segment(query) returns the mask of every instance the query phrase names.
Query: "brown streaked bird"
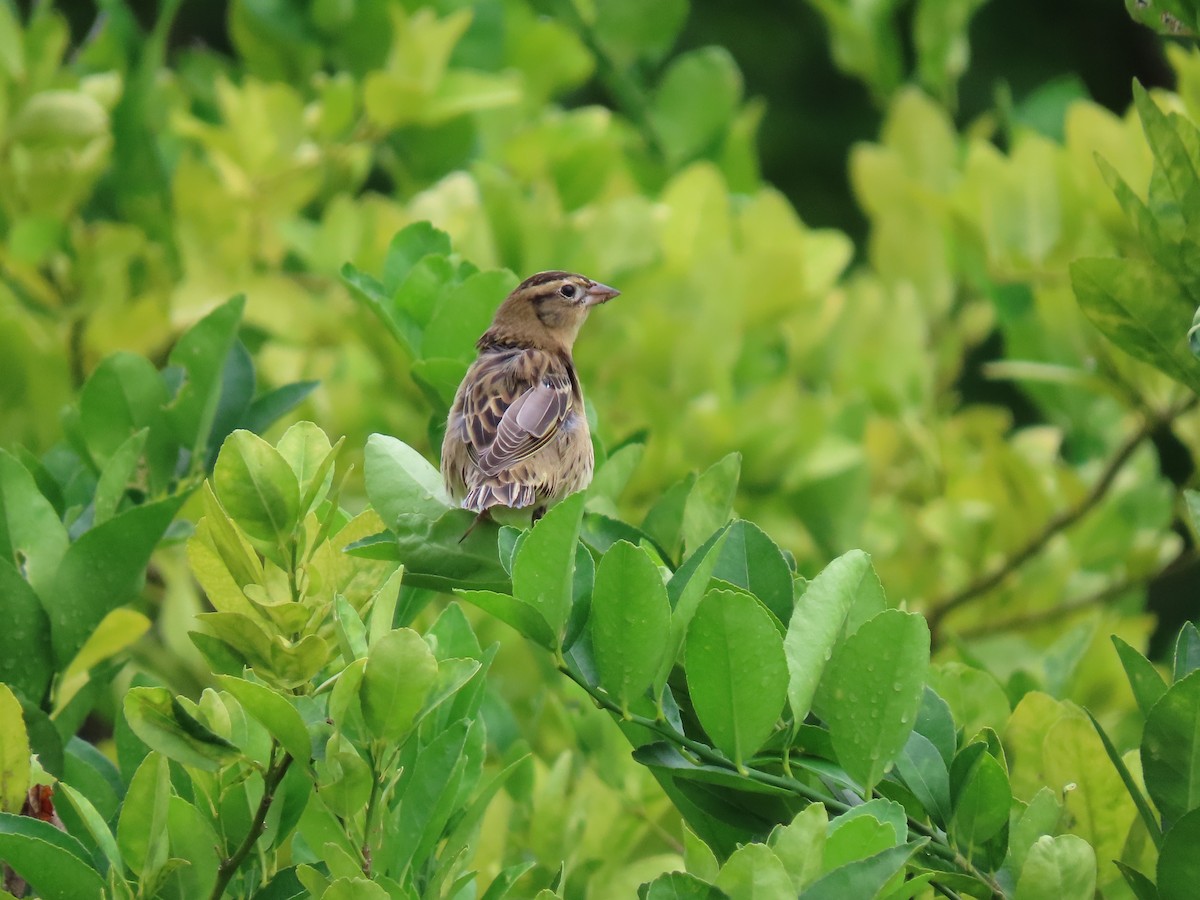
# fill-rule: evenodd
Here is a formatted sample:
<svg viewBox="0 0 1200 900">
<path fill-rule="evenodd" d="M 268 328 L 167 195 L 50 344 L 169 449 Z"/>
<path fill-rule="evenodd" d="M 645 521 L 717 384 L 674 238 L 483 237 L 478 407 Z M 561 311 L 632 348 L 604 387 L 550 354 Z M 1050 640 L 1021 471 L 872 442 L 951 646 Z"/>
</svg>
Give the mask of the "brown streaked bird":
<svg viewBox="0 0 1200 900">
<path fill-rule="evenodd" d="M 583 276 L 562 271 L 546 271 L 527 278 L 502 302 L 491 324 L 477 342 L 478 355 L 458 389 L 449 417 L 441 455 L 441 471 L 449 493 L 465 507 L 485 518 L 494 507 L 530 508 L 535 522 L 550 504 L 589 485 L 593 474 L 594 458 L 581 389 L 572 356 L 572 345 L 590 310 L 620 294 L 617 290 Z"/>
</svg>

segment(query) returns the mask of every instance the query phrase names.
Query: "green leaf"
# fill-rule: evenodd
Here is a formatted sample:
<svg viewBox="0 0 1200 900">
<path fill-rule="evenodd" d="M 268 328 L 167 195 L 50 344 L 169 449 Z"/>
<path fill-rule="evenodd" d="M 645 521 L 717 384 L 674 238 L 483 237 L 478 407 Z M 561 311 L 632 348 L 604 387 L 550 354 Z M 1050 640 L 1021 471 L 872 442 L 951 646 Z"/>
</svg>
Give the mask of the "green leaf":
<svg viewBox="0 0 1200 900">
<path fill-rule="evenodd" d="M 135 473 L 145 447 L 149 429 L 143 428 L 132 435 L 115 450 L 103 467 L 98 480 L 94 500 L 93 525 L 99 525 L 108 520 L 114 515 Z"/>
<path fill-rule="evenodd" d="M 128 867 L 145 881 L 152 881 L 152 875 L 161 869 L 167 860 L 169 849 L 167 826 L 168 806 L 171 794 L 170 771 L 166 757 L 152 752 L 142 761 L 131 781 L 123 803 L 117 830 L 117 840 L 121 855 Z"/>
<path fill-rule="evenodd" d="M 1172 193 L 1185 220 L 1196 225 L 1195 217 L 1200 209 L 1200 178 L 1197 174 L 1187 143 L 1177 129 L 1187 129 L 1194 136 L 1195 127 L 1178 116 L 1169 116 L 1162 112 L 1139 82 L 1135 81 L 1133 85 L 1134 102 L 1148 142 L 1153 152 L 1160 172 L 1164 175 Z"/>
<path fill-rule="evenodd" d="M 42 604 L 30 584 L 5 559 L 0 559 L 0 595 L 3 599 L 6 624 L 0 631 L 0 680 L 30 700 L 40 703 L 56 670 L 51 641 L 50 623 Z"/>
<path fill-rule="evenodd" d="M 1002 765 L 989 753 L 973 749 L 983 745 L 975 744 L 961 750 L 951 768 L 951 778 L 954 810 L 950 830 L 959 846 L 968 852 L 995 836 L 1008 821 L 1012 798 L 1008 777 Z"/>
<path fill-rule="evenodd" d="M 647 513 L 641 527 L 656 543 L 667 551 L 673 560 L 678 558 L 683 546 L 683 527 L 686 502 L 698 478 L 693 472 L 689 474 L 662 493 Z"/>
<path fill-rule="evenodd" d="M 1148 363 L 1193 390 L 1200 390 L 1200 362 L 1190 353 L 1186 336 L 1193 310 L 1187 298 L 1181 294 L 1178 283 L 1157 267 L 1137 258 L 1087 258 L 1075 260 L 1070 266 L 1070 275 L 1076 296 L 1086 315 L 1101 332 L 1129 355 Z"/>
<path fill-rule="evenodd" d="M 1200 844 L 1200 810 L 1192 810 L 1177 821 L 1167 832 L 1164 838 L 1157 865 L 1158 892 L 1160 900 L 1186 900 L 1195 896 L 1197 885 L 1200 881 L 1200 855 L 1196 851 Z"/>
<path fill-rule="evenodd" d="M 187 495 L 183 494 L 134 507 L 87 531 L 69 547 L 58 568 L 50 588 L 42 598 L 49 616 L 56 662 L 64 667 L 73 659 L 95 628 L 112 610 L 133 600 L 139 595 L 150 556 Z"/>
<path fill-rule="evenodd" d="M 287 430 L 277 444 L 277 449 L 295 474 L 299 488 L 299 517 L 303 518 L 323 501 L 332 485 L 334 463 L 341 441 L 336 448 L 331 445 L 324 431 L 312 422 L 303 421 L 295 424 Z"/>
<path fill-rule="evenodd" d="M 638 892 L 638 900 L 728 900 L 729 895 L 715 886 L 685 872 L 668 872 L 657 877 L 653 881 L 640 886 Z"/>
<path fill-rule="evenodd" d="M 55 789 L 61 792 L 85 826 L 91 839 L 100 849 L 108 863 L 119 872 L 124 872 L 124 865 L 117 843 L 106 819 L 96 808 L 88 798 L 66 782 L 60 782 Z"/>
<path fill-rule="evenodd" d="M 391 631 L 370 647 L 360 693 L 364 718 L 374 737 L 397 743 L 409 730 L 436 680 L 438 669 L 436 659 L 419 634 L 411 629 L 402 628 Z"/>
<path fill-rule="evenodd" d="M 100 900 L 104 891 L 104 882 L 90 863 L 87 852 L 77 839 L 66 834 L 47 822 L 31 817 L 0 813 L 0 857 L 42 897 L 50 900 Z"/>
<path fill-rule="evenodd" d="M 343 877 L 333 881 L 321 896 L 321 900 L 390 900 L 389 895 L 383 888 L 367 877 Z"/>
<path fill-rule="evenodd" d="M 166 386 L 153 364 L 141 356 L 126 352 L 119 352 L 104 359 L 91 374 L 80 393 L 79 404 L 80 419 L 88 449 L 101 465 L 123 444 L 139 430 L 152 426 L 169 398 Z"/>
<path fill-rule="evenodd" d="M 218 456 L 213 475 L 214 490 L 226 512 L 250 537 L 278 547 L 284 546 L 291 537 L 299 521 L 299 487 L 296 475 L 282 455 L 263 439 L 245 430 L 236 430 L 226 439 Z"/>
<path fill-rule="evenodd" d="M 753 523 L 739 520 L 731 524 L 713 575 L 749 591 L 757 597 L 783 622 L 789 621 L 793 612 L 793 582 L 791 570 L 782 552 L 772 539 Z"/>
<path fill-rule="evenodd" d="M 238 425 L 246 430 L 260 434 L 296 407 L 316 389 L 320 382 L 310 380 L 286 384 L 258 395 L 248 406 Z M 227 436 L 214 433 L 209 438 L 210 454 L 215 452 L 216 448 L 215 443 Z"/>
<path fill-rule="evenodd" d="M 852 608 L 874 602 L 877 595 L 882 605 L 882 595 L 868 555 L 859 550 L 853 550 L 832 561 L 810 583 L 804 593 L 796 602 L 785 640 L 789 677 L 788 695 L 795 722 L 801 723 L 809 712 L 819 684 Z"/>
<path fill-rule="evenodd" d="M 731 453 L 716 463 L 699 476 L 687 496 L 682 517 L 682 529 L 683 543 L 686 552 L 690 553 L 707 541 L 712 534 L 728 522 L 732 514 L 732 510 L 741 468 L 741 454 Z M 664 542 L 664 546 L 671 546 Z"/>
<path fill-rule="evenodd" d="M 1141 818 L 1156 847 L 1162 848 L 1162 833 L 1157 819 L 1140 787 L 1129 771 L 1123 759 L 1098 721 L 1089 710 L 1085 711 L 1102 742 L 1106 753 L 1120 777 L 1136 807 Z"/>
<path fill-rule="evenodd" d="M 453 506 L 446 493 L 440 473 L 414 449 L 398 439 L 380 434 L 372 434 L 368 440 L 365 451 L 365 474 L 368 498 L 388 528 L 395 528 L 401 517 L 416 516 L 435 521 Z"/>
<path fill-rule="evenodd" d="M 17 458 L 0 448 L 0 557 L 18 573 L 22 573 L 34 590 L 43 595 L 47 592 L 69 544 L 67 531 L 50 501 L 43 495 L 33 477 Z"/>
<path fill-rule="evenodd" d="M 1200 672 L 1194 672 L 1170 687 L 1147 716 L 1141 746 L 1142 769 L 1147 791 L 1166 820 L 1176 820 L 1200 805 Z"/>
<path fill-rule="evenodd" d="M 710 149 L 729 125 L 741 100 L 742 82 L 740 71 L 728 51 L 719 47 L 704 47 L 677 56 L 668 67 L 655 94 L 649 114 L 651 122 L 670 166 L 677 167 Z"/>
<path fill-rule="evenodd" d="M 653 683 L 655 698 L 661 698 L 668 679 L 684 645 L 686 634 L 696 609 L 706 593 L 722 549 L 728 529 L 723 528 L 714 534 L 687 559 L 672 576 L 667 586 L 668 598 L 672 608 L 672 612 L 665 651 Z"/>
<path fill-rule="evenodd" d="M 897 772 L 934 821 L 943 825 L 948 822 L 950 811 L 950 790 L 949 773 L 946 763 L 938 749 L 923 735 L 914 730 L 908 737 L 903 750 L 895 762 Z"/>
<path fill-rule="evenodd" d="M 306 765 L 311 755 L 310 737 L 303 720 L 296 708 L 289 700 L 264 685 L 227 675 L 217 675 L 216 680 L 220 687 L 232 694 L 250 716 L 258 721 L 299 764 Z"/>
<path fill-rule="evenodd" d="M 781 861 L 791 877 L 793 890 L 797 895 L 820 875 L 828 825 L 828 816 L 824 806 L 819 803 L 811 803 L 795 816 L 789 824 L 775 826 L 768 837 L 768 843 Z"/>
<path fill-rule="evenodd" d="M 384 264 L 382 289 L 387 296 L 394 294 L 407 279 L 416 263 L 428 255 L 448 256 L 452 249 L 450 236 L 427 221 L 419 221 L 408 225 L 396 233 L 390 242 Z"/>
<path fill-rule="evenodd" d="M 1200 667 L 1200 632 L 1191 621 L 1184 623 L 1177 637 L 1174 654 L 1173 679 L 1176 683 Z"/>
<path fill-rule="evenodd" d="M 723 865 L 716 881 L 716 886 L 732 897 L 754 900 L 769 900 L 786 896 L 791 893 L 792 887 L 791 879 L 783 864 L 771 848 L 762 843 L 752 842 L 739 847 Z"/>
<path fill-rule="evenodd" d="M 1088 843 L 1075 835 L 1066 834 L 1055 837 L 1043 836 L 1030 848 L 1016 888 L 1015 900 L 1090 900 L 1095 896 L 1096 882 L 1096 859 L 1094 851 Z"/>
<path fill-rule="evenodd" d="M 6 684 L 0 682 L 0 811 L 19 813 L 23 807 L 30 784 L 30 745 L 20 703 Z"/>
<path fill-rule="evenodd" d="M 640 764 L 652 770 L 658 777 L 669 776 L 677 785 L 686 781 L 706 786 L 713 786 L 745 793 L 765 794 L 783 798 L 790 796 L 790 792 L 787 788 L 752 779 L 725 766 L 695 762 L 694 758 L 685 757 L 677 746 L 663 741 L 641 745 L 633 752 L 633 758 Z"/>
<path fill-rule="evenodd" d="M 173 874 L 178 881 L 181 895 L 185 897 L 204 897 L 210 895 L 215 885 L 220 862 L 221 842 L 209 822 L 193 804 L 178 796 L 170 796 L 168 810 L 168 833 L 172 857 L 187 860 L 188 865 L 182 867 Z M 264 890 L 257 896 L 271 896 L 268 890 Z"/>
<path fill-rule="evenodd" d="M 1155 883 L 1139 871 L 1124 863 L 1119 860 L 1113 860 L 1114 864 L 1121 873 L 1137 900 L 1160 900 L 1159 893 Z"/>
<path fill-rule="evenodd" d="M 133 732 L 152 749 L 175 761 L 209 771 L 214 771 L 239 757 L 239 750 L 228 741 L 212 732 L 184 711 L 167 689 L 154 687 L 134 687 L 125 695 L 123 707 L 126 719 Z"/>
<path fill-rule="evenodd" d="M 169 417 L 179 441 L 196 455 L 204 452 L 219 402 L 222 385 L 222 370 L 235 340 L 245 305 L 245 298 L 239 295 L 218 306 L 188 329 L 180 338 L 170 353 L 169 365 L 182 368 L 186 373 L 186 379 L 169 408 Z"/>
<path fill-rule="evenodd" d="M 1139 652 L 1116 635 L 1112 635 L 1111 639 L 1117 651 L 1139 708 L 1143 715 L 1148 715 L 1150 710 L 1167 690 L 1167 685 L 1155 667 Z"/>
<path fill-rule="evenodd" d="M 402 563 L 405 571 L 405 583 L 409 586 L 449 592 L 459 588 L 481 588 L 491 590 L 510 590 L 511 582 L 500 561 L 497 540 L 498 529 L 494 523 L 486 522 L 475 524 L 476 515 L 465 509 L 449 509 L 434 521 L 416 515 L 403 516 L 394 533 L 385 532 L 348 545 L 346 553 Z"/>
<path fill-rule="evenodd" d="M 670 625 L 671 611 L 662 577 L 657 566 L 645 551 L 621 540 L 614 544 L 602 558 L 597 568 L 591 603 L 590 631 L 600 683 L 624 710 L 646 691 L 659 667 L 666 647 L 665 640 Z"/>
<path fill-rule="evenodd" d="M 718 589 L 707 592 L 697 609 L 688 631 L 685 648 L 685 666 L 690 694 L 698 718 L 715 745 L 730 755 L 739 766 L 762 746 L 777 721 L 786 696 L 787 673 L 782 640 L 767 611 L 750 594 Z"/>
<path fill-rule="evenodd" d="M 554 632 L 540 611 L 529 604 L 515 597 L 497 592 L 484 590 L 456 590 L 456 594 L 465 600 L 499 619 L 528 639 L 549 650 L 553 650 L 557 639 Z"/>
<path fill-rule="evenodd" d="M 366 627 L 357 612 L 343 594 L 337 593 L 334 597 L 333 609 L 334 623 L 340 650 L 344 660 L 348 663 L 366 656 L 368 647 Z"/>
<path fill-rule="evenodd" d="M 517 284 L 517 278 L 508 270 L 492 270 L 476 273 L 448 290 L 439 301 L 424 331 L 421 352 L 426 359 L 448 358 L 469 362 L 476 358 L 475 342 L 488 327 L 498 306 Z"/>
<path fill-rule="evenodd" d="M 585 494 L 577 492 L 550 509 L 534 526 L 522 544 L 513 561 L 513 595 L 537 610 L 550 626 L 556 647 L 561 644 L 572 605 L 576 547 L 579 537 Z"/>
<path fill-rule="evenodd" d="M 898 610 L 885 610 L 866 622 L 834 650 L 815 699 L 815 709 L 828 725 L 839 764 L 868 791 L 874 787 L 906 744 L 922 702 L 930 645 L 929 629 L 923 617 Z"/>
<path fill-rule="evenodd" d="M 889 848 L 871 856 L 842 865 L 820 878 L 800 895 L 800 900 L 842 900 L 853 897 L 873 898 L 905 865 L 913 854 L 925 846 L 927 839 Z"/>
</svg>

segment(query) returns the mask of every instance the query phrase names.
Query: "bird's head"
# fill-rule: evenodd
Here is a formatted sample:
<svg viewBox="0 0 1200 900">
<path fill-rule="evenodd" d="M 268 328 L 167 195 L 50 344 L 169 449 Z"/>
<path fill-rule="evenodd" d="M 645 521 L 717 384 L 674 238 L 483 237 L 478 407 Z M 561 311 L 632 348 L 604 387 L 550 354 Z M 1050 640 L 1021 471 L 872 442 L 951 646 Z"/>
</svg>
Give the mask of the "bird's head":
<svg viewBox="0 0 1200 900">
<path fill-rule="evenodd" d="M 557 349 L 570 350 L 581 327 L 591 309 L 617 296 L 620 291 L 580 275 L 559 271 L 546 271 L 531 276 L 518 285 L 497 310 L 491 326 L 480 340 L 480 347 L 497 342 L 516 342 L 552 350 Z"/>
</svg>

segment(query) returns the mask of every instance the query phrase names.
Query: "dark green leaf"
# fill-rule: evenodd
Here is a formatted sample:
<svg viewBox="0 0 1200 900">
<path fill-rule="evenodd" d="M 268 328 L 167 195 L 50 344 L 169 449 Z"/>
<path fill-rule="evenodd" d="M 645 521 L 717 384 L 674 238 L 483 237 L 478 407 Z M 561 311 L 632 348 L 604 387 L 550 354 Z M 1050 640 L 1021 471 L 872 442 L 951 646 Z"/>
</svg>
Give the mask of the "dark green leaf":
<svg viewBox="0 0 1200 900">
<path fill-rule="evenodd" d="M 488 590 L 456 590 L 457 595 L 506 623 L 528 639 L 548 649 L 553 649 L 556 641 L 555 634 L 539 610 L 519 599 L 510 595 Z"/>
<path fill-rule="evenodd" d="M 17 459 L 0 448 L 0 558 L 25 577 L 37 592 L 43 593 L 48 589 L 68 547 L 68 535 L 54 508 L 39 489 L 32 475 Z"/>
<path fill-rule="evenodd" d="M 845 900 L 852 897 L 875 897 L 881 888 L 898 872 L 904 867 L 913 854 L 925 846 L 927 839 L 886 849 L 867 858 L 854 861 L 833 870 L 819 879 L 800 895 L 800 900 Z"/>
<path fill-rule="evenodd" d="M 990 753 L 964 750 L 956 758 L 951 770 L 954 810 L 950 830 L 958 845 L 968 852 L 994 837 L 1008 821 L 1012 798 L 1008 777 L 1003 767 Z"/>
<path fill-rule="evenodd" d="M 180 443 L 197 453 L 204 453 L 220 399 L 222 384 L 222 371 L 236 336 L 245 306 L 245 298 L 239 295 L 220 305 L 189 328 L 179 339 L 169 356 L 169 364 L 184 369 L 187 377 L 169 408 L 169 417 Z"/>
<path fill-rule="evenodd" d="M 740 519 L 730 524 L 713 576 L 748 590 L 757 597 L 783 622 L 789 621 L 793 611 L 793 594 L 792 573 L 779 547 L 762 530 L 752 523 Z"/>
<path fill-rule="evenodd" d="M 1200 672 L 1194 672 L 1170 687 L 1147 716 L 1141 747 L 1142 768 L 1147 791 L 1166 820 L 1177 820 L 1200 805 Z"/>
<path fill-rule="evenodd" d="M 914 730 L 909 735 L 903 751 L 896 759 L 896 770 L 905 783 L 925 808 L 932 820 L 943 825 L 948 821 L 950 809 L 949 774 L 946 764 L 936 747 L 923 735 Z"/>
<path fill-rule="evenodd" d="M 260 394 L 251 402 L 239 424 L 241 428 L 259 434 L 294 409 L 308 397 L 319 385 L 319 381 L 302 381 L 286 384 Z M 226 436 L 213 434 L 214 438 L 222 438 Z"/>
<path fill-rule="evenodd" d="M 1112 635 L 1111 639 L 1118 653 L 1139 708 L 1143 715 L 1148 715 L 1150 710 L 1167 689 L 1167 685 L 1155 667 L 1139 652 L 1116 635 Z"/>
<path fill-rule="evenodd" d="M 56 670 L 51 641 L 51 633 L 49 620 L 34 590 L 5 559 L 0 559 L 0 595 L 3 599 L 5 626 L 0 631 L 0 681 L 35 703 L 40 703 Z"/>
<path fill-rule="evenodd" d="M 0 857 L 46 900 L 98 900 L 103 894 L 104 882 L 91 864 L 86 850 L 78 840 L 60 831 L 51 824 L 32 817 L 0 813 Z"/>
<path fill-rule="evenodd" d="M 641 885 L 638 890 L 638 900 L 721 900 L 730 896 L 718 888 L 692 875 L 682 872 L 667 872 L 648 883 Z"/>
<path fill-rule="evenodd" d="M 132 435 L 114 451 L 102 468 L 95 492 L 93 511 L 93 525 L 99 525 L 110 519 L 116 512 L 135 473 L 145 447 L 149 429 L 141 429 Z"/>
<path fill-rule="evenodd" d="M 61 667 L 66 667 L 98 624 L 114 609 L 135 599 L 140 591 L 149 557 L 187 495 L 177 496 L 133 507 L 87 532 L 69 547 L 43 600 L 49 616 L 56 662 Z"/>
</svg>

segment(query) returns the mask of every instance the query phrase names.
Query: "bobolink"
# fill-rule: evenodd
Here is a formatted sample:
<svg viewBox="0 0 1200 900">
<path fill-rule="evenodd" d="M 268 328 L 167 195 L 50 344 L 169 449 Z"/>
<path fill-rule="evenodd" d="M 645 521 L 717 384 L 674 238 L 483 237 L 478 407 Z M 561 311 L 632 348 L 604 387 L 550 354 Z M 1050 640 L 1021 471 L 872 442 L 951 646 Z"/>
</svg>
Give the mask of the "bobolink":
<svg viewBox="0 0 1200 900">
<path fill-rule="evenodd" d="M 559 271 L 538 272 L 518 285 L 498 309 L 490 326 L 476 343 L 478 355 L 458 389 L 449 417 L 441 455 L 441 470 L 448 490 L 464 507 L 485 517 L 493 507 L 533 508 L 533 520 L 539 518 L 549 504 L 589 485 L 593 474 L 594 458 L 581 388 L 572 357 L 572 345 L 591 308 L 617 296 L 619 291 L 580 275 Z"/>
</svg>

